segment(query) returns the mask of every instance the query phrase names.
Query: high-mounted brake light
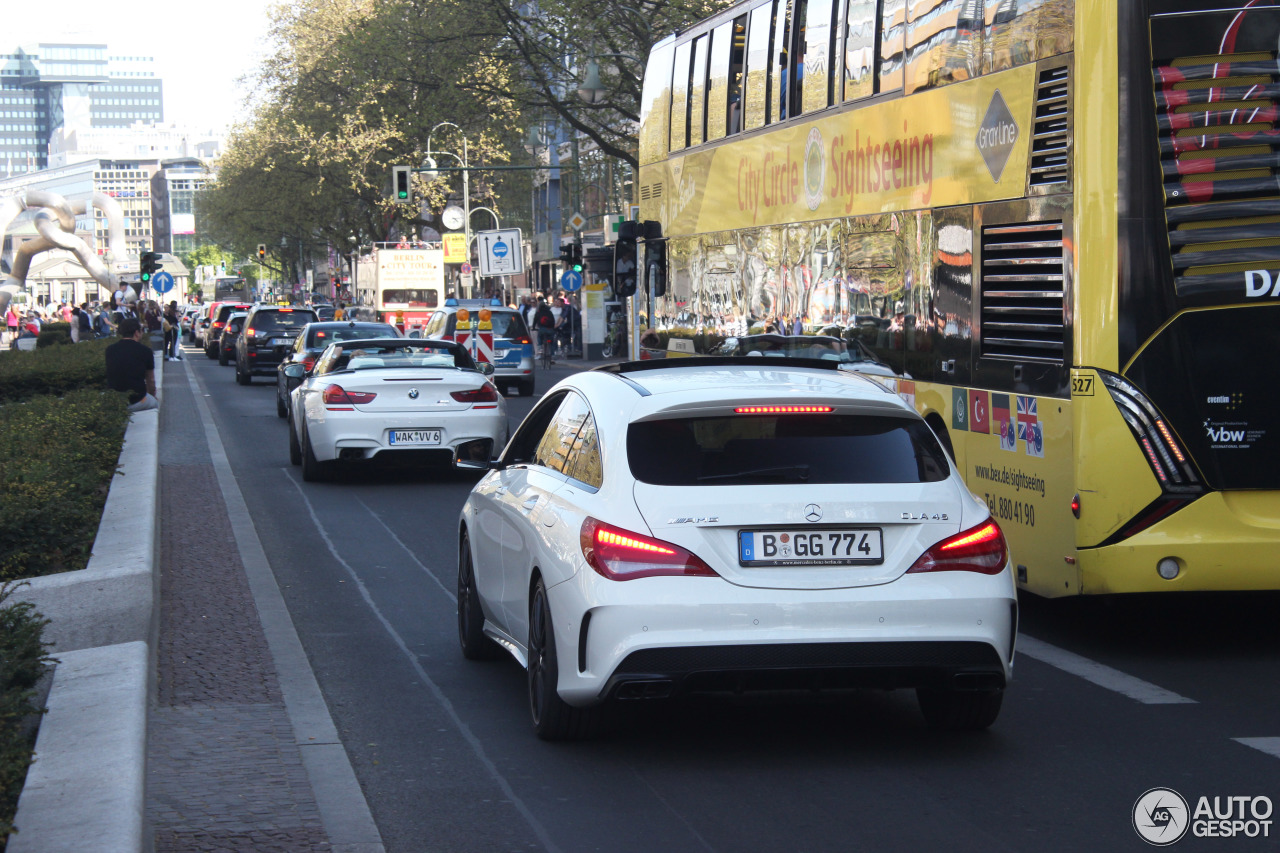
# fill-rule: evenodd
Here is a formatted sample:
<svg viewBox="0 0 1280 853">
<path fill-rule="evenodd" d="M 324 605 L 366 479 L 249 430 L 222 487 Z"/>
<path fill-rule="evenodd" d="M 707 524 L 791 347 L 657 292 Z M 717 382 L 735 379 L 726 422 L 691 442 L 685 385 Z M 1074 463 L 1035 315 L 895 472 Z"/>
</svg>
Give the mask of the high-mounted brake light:
<svg viewBox="0 0 1280 853">
<path fill-rule="evenodd" d="M 756 405 L 754 406 L 741 406 L 734 409 L 735 414 L 794 414 L 829 413 L 835 410 L 831 406 L 809 405 Z"/>
<path fill-rule="evenodd" d="M 955 535 L 934 545 L 915 561 L 907 573 L 919 573 L 941 571 L 968 571 L 991 575 L 998 574 L 1005 566 L 1007 559 L 1007 545 L 1000 529 L 994 520 L 989 520 L 980 525 Z"/>
<path fill-rule="evenodd" d="M 498 394 L 495 387 L 491 384 L 486 382 L 481 388 L 467 391 L 459 391 L 451 393 L 451 397 L 460 402 L 472 403 L 489 402 L 496 402 L 498 398 Z"/>
<path fill-rule="evenodd" d="M 717 573 L 696 555 L 674 544 L 612 526 L 588 516 L 583 522 L 580 534 L 580 542 L 583 554 L 588 564 L 603 577 L 619 581 L 658 576 L 685 576 L 718 577 Z"/>
<path fill-rule="evenodd" d="M 348 391 L 337 385 L 331 385 L 325 389 L 322 395 L 323 402 L 327 405 L 357 405 L 372 402 L 377 394 L 373 392 Z"/>
</svg>

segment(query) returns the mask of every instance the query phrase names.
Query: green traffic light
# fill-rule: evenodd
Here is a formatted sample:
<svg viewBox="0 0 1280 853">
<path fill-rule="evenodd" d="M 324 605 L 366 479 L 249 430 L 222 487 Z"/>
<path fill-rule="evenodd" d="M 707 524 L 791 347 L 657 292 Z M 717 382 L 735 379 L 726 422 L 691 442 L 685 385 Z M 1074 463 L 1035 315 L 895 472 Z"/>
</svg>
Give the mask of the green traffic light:
<svg viewBox="0 0 1280 853">
<path fill-rule="evenodd" d="M 400 200 L 407 200 L 409 196 L 406 191 L 401 191 L 397 194 Z"/>
<path fill-rule="evenodd" d="M 151 276 L 150 273 L 143 272 L 140 277 L 142 283 L 146 283 L 150 281 Z"/>
<path fill-rule="evenodd" d="M 582 264 L 575 264 L 572 266 L 572 270 L 577 273 L 581 273 L 583 269 Z"/>
</svg>

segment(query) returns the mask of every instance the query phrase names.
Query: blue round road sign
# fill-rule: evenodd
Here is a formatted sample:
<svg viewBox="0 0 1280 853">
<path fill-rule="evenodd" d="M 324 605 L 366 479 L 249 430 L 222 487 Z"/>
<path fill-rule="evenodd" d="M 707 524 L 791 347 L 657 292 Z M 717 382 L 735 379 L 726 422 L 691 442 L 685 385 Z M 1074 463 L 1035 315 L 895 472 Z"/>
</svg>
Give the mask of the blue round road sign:
<svg viewBox="0 0 1280 853">
<path fill-rule="evenodd" d="M 562 290 L 571 292 L 576 291 L 582 287 L 583 279 L 581 273 L 572 270 L 568 270 L 562 274 L 560 282 Z"/>
<path fill-rule="evenodd" d="M 492 255 L 497 258 L 503 258 L 507 256 L 509 250 L 507 244 L 500 240 L 493 242 L 491 249 Z"/>
<path fill-rule="evenodd" d="M 174 286 L 174 280 L 171 274 L 161 270 L 152 277 L 151 284 L 154 290 L 161 294 L 167 294 Z"/>
</svg>

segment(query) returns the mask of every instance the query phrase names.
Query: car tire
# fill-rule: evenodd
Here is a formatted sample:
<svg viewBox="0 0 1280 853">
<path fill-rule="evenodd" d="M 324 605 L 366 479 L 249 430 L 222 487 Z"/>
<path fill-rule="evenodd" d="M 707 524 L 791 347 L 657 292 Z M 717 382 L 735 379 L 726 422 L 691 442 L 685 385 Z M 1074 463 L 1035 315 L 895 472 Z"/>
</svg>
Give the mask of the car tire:
<svg viewBox="0 0 1280 853">
<path fill-rule="evenodd" d="M 238 361 L 237 360 L 236 369 L 236 377 L 238 384 L 246 386 L 252 384 L 252 375 L 246 371 L 247 372 L 241 372 Z"/>
<path fill-rule="evenodd" d="M 464 659 L 475 661 L 495 660 L 499 656 L 501 649 L 497 644 L 483 633 L 484 617 L 475 583 L 473 561 L 468 535 L 464 533 L 460 542 L 457 587 L 457 609 L 459 640 Z"/>
<path fill-rule="evenodd" d="M 534 395 L 535 385 L 533 379 L 528 381 L 520 382 L 517 387 L 521 396 L 531 397 Z"/>
<path fill-rule="evenodd" d="M 552 618 L 543 581 L 540 577 L 536 582 L 530 604 L 527 675 L 531 717 L 535 732 L 540 739 L 551 741 L 578 740 L 594 734 L 598 726 L 600 708 L 580 708 L 569 705 L 558 695 L 558 657 L 555 644 Z"/>
<path fill-rule="evenodd" d="M 211 346 L 205 346 L 205 353 L 208 358 L 212 360 L 218 358 L 218 354 L 216 350 Z"/>
<path fill-rule="evenodd" d="M 288 417 L 288 409 L 285 403 L 281 399 L 278 386 L 277 388 L 277 393 L 276 397 L 278 417 L 284 419 Z"/>
<path fill-rule="evenodd" d="M 323 482 L 330 479 L 332 470 L 331 463 L 323 463 L 317 460 L 313 451 L 308 432 L 304 428 L 301 451 L 301 462 L 303 478 L 305 482 Z"/>
<path fill-rule="evenodd" d="M 982 690 L 955 690 L 931 688 L 917 688 L 917 701 L 926 721 L 931 728 L 946 731 L 979 731 L 987 728 L 995 722 L 1001 708 L 1004 693 L 1003 689 Z"/>
</svg>

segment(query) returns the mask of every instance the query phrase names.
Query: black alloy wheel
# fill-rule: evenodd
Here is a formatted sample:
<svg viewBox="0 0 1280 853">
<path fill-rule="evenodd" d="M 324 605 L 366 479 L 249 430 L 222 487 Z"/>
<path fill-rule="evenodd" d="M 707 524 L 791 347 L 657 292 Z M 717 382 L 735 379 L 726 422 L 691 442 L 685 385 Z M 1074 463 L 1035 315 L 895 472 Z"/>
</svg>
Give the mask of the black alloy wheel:
<svg viewBox="0 0 1280 853">
<path fill-rule="evenodd" d="M 332 469 L 332 462 L 319 462 L 314 454 L 309 435 L 304 426 L 302 445 L 302 458 L 301 463 L 304 482 L 323 482 L 331 479 Z"/>
<path fill-rule="evenodd" d="M 580 708 L 569 705 L 558 694 L 558 660 L 551 614 L 543 581 L 540 577 L 536 583 L 530 605 L 527 674 L 531 716 L 535 732 L 541 739 L 551 741 L 576 740 L 591 736 L 598 727 L 600 712 L 599 707 Z"/>
<path fill-rule="evenodd" d="M 457 587 L 457 608 L 459 641 L 464 658 L 474 661 L 483 661 L 497 659 L 501 648 L 483 633 L 484 617 L 475 583 L 473 562 L 468 533 L 464 533 L 460 542 Z"/>
</svg>

